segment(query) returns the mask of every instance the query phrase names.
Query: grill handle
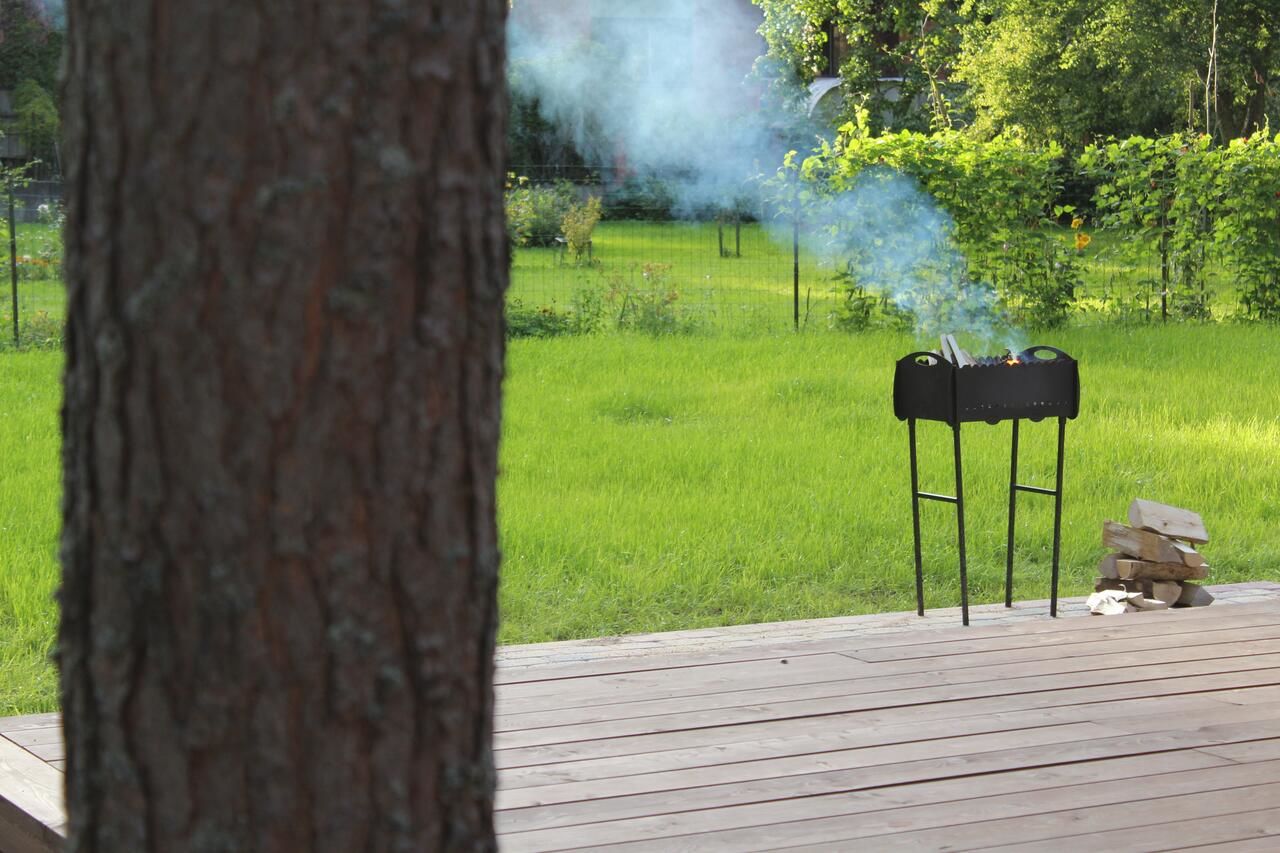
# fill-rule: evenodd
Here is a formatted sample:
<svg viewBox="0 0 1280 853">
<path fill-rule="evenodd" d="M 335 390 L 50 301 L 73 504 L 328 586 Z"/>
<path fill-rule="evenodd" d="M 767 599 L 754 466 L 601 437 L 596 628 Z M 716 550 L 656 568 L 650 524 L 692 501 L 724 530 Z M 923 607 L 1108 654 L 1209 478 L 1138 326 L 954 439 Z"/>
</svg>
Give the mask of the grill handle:
<svg viewBox="0 0 1280 853">
<path fill-rule="evenodd" d="M 944 364 L 952 367 L 951 363 L 938 354 L 933 352 L 922 351 L 911 354 L 902 359 L 923 367 L 935 367 Z"/>
<path fill-rule="evenodd" d="M 1028 361 L 1046 361 L 1069 360 L 1071 357 L 1063 351 L 1057 348 L 1046 345 L 1036 345 L 1025 350 L 1018 355 L 1020 359 Z M 1045 359 L 1038 356 L 1041 351 L 1048 351 L 1054 354 L 1053 359 Z"/>
</svg>

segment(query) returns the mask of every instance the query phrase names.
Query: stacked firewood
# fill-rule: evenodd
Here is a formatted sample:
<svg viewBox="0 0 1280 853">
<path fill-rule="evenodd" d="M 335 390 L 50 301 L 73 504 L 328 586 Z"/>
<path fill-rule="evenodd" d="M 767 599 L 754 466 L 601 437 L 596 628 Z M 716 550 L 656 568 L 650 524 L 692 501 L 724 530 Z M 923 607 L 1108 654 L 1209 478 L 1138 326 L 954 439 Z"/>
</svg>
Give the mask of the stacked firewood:
<svg viewBox="0 0 1280 853">
<path fill-rule="evenodd" d="M 1207 579 L 1209 566 L 1194 546 L 1207 543 L 1209 538 L 1201 516 L 1189 510 L 1138 499 L 1129 508 L 1129 525 L 1106 520 L 1103 526 L 1103 544 L 1116 552 L 1103 558 L 1099 567 L 1099 576 L 1090 605 L 1094 612 L 1114 613 L 1138 610 L 1164 609 L 1173 606 L 1204 606 L 1212 603 L 1214 596 L 1194 581 Z"/>
</svg>

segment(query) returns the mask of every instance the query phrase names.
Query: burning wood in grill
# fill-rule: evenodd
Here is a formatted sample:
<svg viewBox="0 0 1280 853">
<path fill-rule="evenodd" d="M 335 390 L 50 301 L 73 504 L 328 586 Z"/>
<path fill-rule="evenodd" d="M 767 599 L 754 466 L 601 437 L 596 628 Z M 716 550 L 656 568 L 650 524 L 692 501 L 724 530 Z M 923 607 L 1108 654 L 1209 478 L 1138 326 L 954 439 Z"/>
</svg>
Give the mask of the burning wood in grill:
<svg viewBox="0 0 1280 853">
<path fill-rule="evenodd" d="M 972 357 L 969 353 L 959 346 L 954 334 L 943 334 L 940 339 L 942 356 L 958 367 L 968 367 L 976 365 L 978 361 Z"/>
<path fill-rule="evenodd" d="M 1024 359 L 1025 354 L 1019 354 L 1007 349 L 1003 355 L 997 356 L 974 356 L 959 345 L 954 334 L 945 334 L 939 337 L 940 345 L 938 350 L 935 354 L 957 367 L 973 367 L 1018 366 L 1027 363 Z"/>
<path fill-rule="evenodd" d="M 1116 550 L 1101 561 L 1094 595 L 1088 602 L 1093 613 L 1109 614 L 1144 609 L 1162 609 L 1172 606 L 1205 606 L 1213 602 L 1213 596 L 1193 581 L 1207 579 L 1209 568 L 1204 557 L 1191 545 L 1207 543 L 1209 538 L 1201 517 L 1192 511 L 1136 498 L 1128 510 L 1130 526 L 1111 521 L 1103 522 L 1103 545 Z"/>
</svg>

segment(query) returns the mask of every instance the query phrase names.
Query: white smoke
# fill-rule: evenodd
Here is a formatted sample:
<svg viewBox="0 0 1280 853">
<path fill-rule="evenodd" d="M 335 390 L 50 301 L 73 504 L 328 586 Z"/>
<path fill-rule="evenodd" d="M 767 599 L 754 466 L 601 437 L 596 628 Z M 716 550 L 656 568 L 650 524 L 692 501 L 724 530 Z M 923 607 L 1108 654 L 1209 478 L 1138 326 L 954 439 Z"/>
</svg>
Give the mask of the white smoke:
<svg viewBox="0 0 1280 853">
<path fill-rule="evenodd" d="M 918 333 L 929 338 L 945 332 L 963 332 L 973 345 L 994 353 L 1007 346 L 1017 347 L 1020 339 L 1004 311 L 994 287 L 971 279 L 967 262 L 955 240 L 955 222 L 913 178 L 884 167 L 865 168 L 847 192 L 811 200 L 803 208 L 802 245 L 827 264 L 838 265 L 852 283 L 872 294 L 886 296 L 896 309 L 913 315 Z"/>
<path fill-rule="evenodd" d="M 764 52 L 764 41 L 756 34 L 761 14 L 745 0 L 594 0 L 570 3 L 550 1 L 516 4 L 508 21 L 508 45 L 515 93 L 537 99 L 542 116 L 572 138 L 575 147 L 593 166 L 621 166 L 637 174 L 667 176 L 685 211 L 726 204 L 748 190 L 753 177 L 772 172 L 785 149 L 777 139 L 777 122 L 761 114 L 759 90 L 749 79 L 754 62 Z"/>
<path fill-rule="evenodd" d="M 677 213 L 689 214 L 739 205 L 761 188 L 760 176 L 773 176 L 791 141 L 817 138 L 804 116 L 766 107 L 762 84 L 749 78 L 766 45 L 756 31 L 763 19 L 759 10 L 743 0 L 518 0 L 508 20 L 508 46 L 514 92 L 537 100 L 542 116 L 571 140 L 590 165 L 607 168 L 625 164 L 626 171 L 665 179 L 665 186 L 678 197 Z M 851 281 L 873 293 L 886 294 L 897 308 L 914 315 L 922 334 L 961 330 L 996 343 L 1010 336 L 992 288 L 969 281 L 965 259 L 953 242 L 954 222 L 912 179 L 878 168 L 864 173 L 850 192 L 806 204 L 800 222 L 802 241 L 812 253 L 847 270 Z M 775 219 L 778 243 L 792 244 L 792 218 Z"/>
</svg>

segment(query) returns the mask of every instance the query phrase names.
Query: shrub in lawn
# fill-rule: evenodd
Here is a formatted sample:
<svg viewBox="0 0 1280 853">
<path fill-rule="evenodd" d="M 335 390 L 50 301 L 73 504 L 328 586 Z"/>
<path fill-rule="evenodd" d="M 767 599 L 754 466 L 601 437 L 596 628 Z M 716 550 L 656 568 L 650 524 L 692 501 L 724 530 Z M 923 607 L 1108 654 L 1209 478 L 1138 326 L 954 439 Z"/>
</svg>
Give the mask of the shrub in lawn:
<svg viewBox="0 0 1280 853">
<path fill-rule="evenodd" d="M 1004 278 L 1005 288 L 1005 302 L 1012 320 L 1020 326 L 1032 328 L 1053 328 L 1061 326 L 1068 320 L 1081 279 L 1078 256 L 1088 247 L 1087 236 L 1079 233 L 1065 238 L 1060 237 L 1051 229 L 1045 228 L 1034 233 L 1030 239 L 1013 241 L 1008 250 L 1011 256 Z"/>
<path fill-rule="evenodd" d="M 553 306 L 526 306 L 520 299 L 513 299 L 508 302 L 506 309 L 506 330 L 508 338 L 549 338 L 569 334 L 573 331 L 572 315 L 568 312 L 558 310 Z"/>
<path fill-rule="evenodd" d="M 546 247 L 554 245 L 557 237 L 561 236 L 562 224 L 566 216 L 577 203 L 578 197 L 576 188 L 569 182 L 561 181 L 548 185 L 534 185 L 523 177 L 509 179 L 505 200 L 508 235 L 513 245 L 523 247 Z"/>
<path fill-rule="evenodd" d="M 527 306 L 518 298 L 509 300 L 506 310 L 507 338 L 548 338 L 569 335 L 587 335 L 600 330 L 605 324 L 606 310 L 604 293 L 599 287 L 583 287 L 574 292 L 568 309 L 559 309 L 555 305 Z"/>
<path fill-rule="evenodd" d="M 589 258 L 593 232 L 603 216 L 600 197 L 592 196 L 585 204 L 573 205 L 562 219 L 561 226 L 567 245 L 567 252 L 576 264 L 582 264 Z"/>
<path fill-rule="evenodd" d="M 694 332 L 698 325 L 696 318 L 687 315 L 679 306 L 680 292 L 669 282 L 672 265 L 650 263 L 639 267 L 640 278 L 636 278 L 634 266 L 630 277 L 618 274 L 610 277 L 606 299 L 615 313 L 615 325 L 617 329 L 635 331 L 655 335 Z"/>
<path fill-rule="evenodd" d="M 23 350 L 57 350 L 62 347 L 64 339 L 64 325 L 61 319 L 53 316 L 43 310 L 19 316 L 19 348 Z M 0 351 L 14 350 L 14 342 L 12 336 L 12 314 L 8 312 L 0 313 Z"/>
<path fill-rule="evenodd" d="M 881 328 L 903 331 L 908 330 L 915 324 L 911 313 L 901 310 L 887 295 L 872 293 L 858 283 L 846 269 L 835 276 L 840 299 L 828 315 L 828 324 L 831 328 L 852 332 L 858 332 Z"/>
</svg>

